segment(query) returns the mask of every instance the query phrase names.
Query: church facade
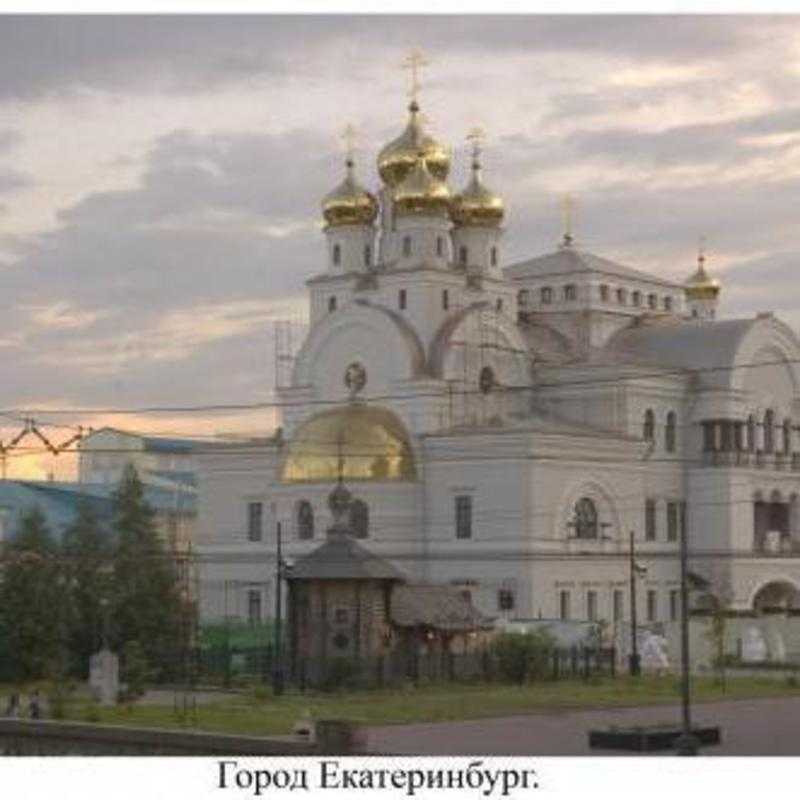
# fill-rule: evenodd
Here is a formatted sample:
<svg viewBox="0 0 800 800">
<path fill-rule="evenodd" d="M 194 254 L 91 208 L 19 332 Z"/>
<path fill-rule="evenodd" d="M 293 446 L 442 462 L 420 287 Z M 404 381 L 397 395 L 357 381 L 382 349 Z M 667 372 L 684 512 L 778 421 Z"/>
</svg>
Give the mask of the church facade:
<svg viewBox="0 0 800 800">
<path fill-rule="evenodd" d="M 293 364 L 291 384 L 277 389 L 282 423 L 276 435 L 208 447 L 197 459 L 201 614 L 207 619 L 269 617 L 274 599 L 277 528 L 289 562 L 318 548 L 331 524 L 326 499 L 339 479 L 354 496 L 349 528 L 372 553 L 396 566 L 413 584 L 461 586 L 484 615 L 502 619 L 556 618 L 624 623 L 630 616 L 629 572 L 631 535 L 643 573 L 637 586 L 640 621 L 667 621 L 679 615 L 679 540 L 687 530 L 691 572 L 731 610 L 746 614 L 800 608 L 800 343 L 791 329 L 769 313 L 746 319 L 717 319 L 721 285 L 708 275 L 703 254 L 686 282 L 677 283 L 581 250 L 568 231 L 555 251 L 506 266 L 502 251 L 504 203 L 483 180 L 480 147 L 473 148 L 470 181 L 460 192 L 449 188 L 450 151 L 426 132 L 414 98 L 406 128 L 378 154 L 379 191 L 371 193 L 357 181 L 352 155 L 346 159 L 344 180 L 323 200 L 325 264 L 308 283 L 310 331 Z"/>
</svg>

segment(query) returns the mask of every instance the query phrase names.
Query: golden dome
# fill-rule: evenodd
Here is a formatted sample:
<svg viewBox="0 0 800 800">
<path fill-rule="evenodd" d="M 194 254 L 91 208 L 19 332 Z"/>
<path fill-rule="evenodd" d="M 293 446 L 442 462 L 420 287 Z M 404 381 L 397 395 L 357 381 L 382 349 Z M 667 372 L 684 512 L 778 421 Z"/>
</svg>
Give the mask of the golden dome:
<svg viewBox="0 0 800 800">
<path fill-rule="evenodd" d="M 472 165 L 472 177 L 465 190 L 453 198 L 451 209 L 451 217 L 456 225 L 465 226 L 498 226 L 502 222 L 504 214 L 504 204 L 502 198 L 486 187 L 481 180 L 481 170 L 479 160 L 475 156 Z"/>
<path fill-rule="evenodd" d="M 446 184 L 432 175 L 429 169 L 424 155 L 420 153 L 413 168 L 394 191 L 393 198 L 395 213 L 399 216 L 419 214 L 428 215 L 444 215 L 448 213 L 451 202 L 450 192 Z"/>
<path fill-rule="evenodd" d="M 416 479 L 415 464 L 407 432 L 398 417 L 388 409 L 356 403 L 319 413 L 300 426 L 290 443 L 282 471 L 282 481 L 287 482 L 333 482 L 341 478 L 346 481 L 408 481 Z"/>
<path fill-rule="evenodd" d="M 424 133 L 419 115 L 419 105 L 413 100 L 409 107 L 410 115 L 409 122 L 401 135 L 388 144 L 380 151 L 377 161 L 378 170 L 382 180 L 388 187 L 397 187 L 412 170 L 420 153 L 423 153 L 431 174 L 440 181 L 446 180 L 449 171 L 450 161 L 449 149 Z"/>
<path fill-rule="evenodd" d="M 354 175 L 354 161 L 349 157 L 346 162 L 347 172 L 345 180 L 323 199 L 322 206 L 323 217 L 329 226 L 352 225 L 369 225 L 373 223 L 378 213 L 378 204 L 376 198 L 359 184 Z"/>
<path fill-rule="evenodd" d="M 721 288 L 719 281 L 710 277 L 705 270 L 705 258 L 702 252 L 698 259 L 698 269 L 690 276 L 685 285 L 685 292 L 687 299 L 692 300 L 714 299 L 719 295 Z"/>
</svg>

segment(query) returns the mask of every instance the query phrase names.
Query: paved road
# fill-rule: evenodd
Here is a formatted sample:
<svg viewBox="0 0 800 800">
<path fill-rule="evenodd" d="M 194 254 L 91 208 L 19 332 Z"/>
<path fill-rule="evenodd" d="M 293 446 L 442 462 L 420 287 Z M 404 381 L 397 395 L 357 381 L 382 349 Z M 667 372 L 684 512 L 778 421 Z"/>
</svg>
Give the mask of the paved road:
<svg viewBox="0 0 800 800">
<path fill-rule="evenodd" d="M 599 727 L 660 723 L 680 719 L 680 706 L 651 707 L 543 713 L 491 719 L 371 728 L 368 734 L 369 747 L 371 751 L 405 755 L 614 755 L 609 751 L 589 750 L 587 730 Z M 773 698 L 754 700 L 741 700 L 699 704 L 693 707 L 693 722 L 721 725 L 723 744 L 703 750 L 706 755 L 757 755 L 761 756 L 800 755 L 800 698 Z"/>
</svg>

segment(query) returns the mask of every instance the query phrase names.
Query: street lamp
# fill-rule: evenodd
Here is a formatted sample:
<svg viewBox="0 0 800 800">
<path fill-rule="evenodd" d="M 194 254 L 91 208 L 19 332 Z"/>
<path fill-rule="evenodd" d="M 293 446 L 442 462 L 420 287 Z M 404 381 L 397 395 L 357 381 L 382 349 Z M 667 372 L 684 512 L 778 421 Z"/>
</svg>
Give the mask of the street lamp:
<svg viewBox="0 0 800 800">
<path fill-rule="evenodd" d="M 682 732 L 676 743 L 676 750 L 678 755 L 697 755 L 699 747 L 699 742 L 692 732 L 691 725 L 690 696 L 690 674 L 688 608 L 688 547 L 686 526 L 681 530 L 680 549 L 681 635 L 681 673 L 682 717 Z"/>
<path fill-rule="evenodd" d="M 631 627 L 631 652 L 629 658 L 629 675 L 638 676 L 641 672 L 641 666 L 637 640 L 637 623 L 636 582 L 637 576 L 643 576 L 647 573 L 647 569 L 635 561 L 635 533 L 631 529 L 629 537 L 629 554 Z"/>
<path fill-rule="evenodd" d="M 275 598 L 275 615 L 272 677 L 273 681 L 273 694 L 278 697 L 284 693 L 284 681 L 282 651 L 282 582 L 291 569 L 291 564 L 282 557 L 282 525 L 280 521 L 276 523 L 276 566 L 275 583 L 276 587 Z"/>
</svg>

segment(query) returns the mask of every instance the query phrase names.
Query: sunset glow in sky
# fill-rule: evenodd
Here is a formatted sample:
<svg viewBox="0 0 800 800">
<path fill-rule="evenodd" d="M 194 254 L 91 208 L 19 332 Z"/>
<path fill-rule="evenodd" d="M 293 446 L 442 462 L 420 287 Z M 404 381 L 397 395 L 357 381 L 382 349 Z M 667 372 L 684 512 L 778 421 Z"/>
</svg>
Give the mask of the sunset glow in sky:
<svg viewBox="0 0 800 800">
<path fill-rule="evenodd" d="M 319 200 L 342 176 L 341 129 L 350 122 L 359 130 L 358 171 L 363 183 L 376 188 L 375 155 L 405 125 L 407 76 L 399 66 L 410 47 L 420 47 L 432 62 L 423 75 L 421 103 L 433 132 L 454 147 L 453 187 L 463 184 L 467 164 L 465 136 L 476 123 L 486 129 L 485 180 L 505 197 L 509 215 L 504 244 L 507 263 L 552 250 L 560 237 L 560 199 L 568 192 L 576 198 L 575 230 L 579 247 L 680 280 L 692 272 L 699 235 L 708 237 L 708 268 L 723 281 L 722 315 L 740 316 L 771 309 L 796 328 L 800 325 L 800 224 L 800 19 L 795 17 L 465 17 L 112 17 L 5 17 L 0 17 L 0 279 L 7 310 L 0 338 L 4 409 L 97 408 L 268 402 L 273 381 L 271 320 L 304 316 L 304 281 L 324 267 Z M 268 431 L 273 424 L 270 410 L 210 414 L 38 415 L 42 421 L 204 435 L 233 430 Z M 70 457 L 46 460 L 38 452 L 9 459 L 9 475 L 70 475 Z M 70 438 L 69 427 L 44 429 L 56 442 Z M 20 426 L 3 419 L 0 436 L 5 442 Z"/>
</svg>

